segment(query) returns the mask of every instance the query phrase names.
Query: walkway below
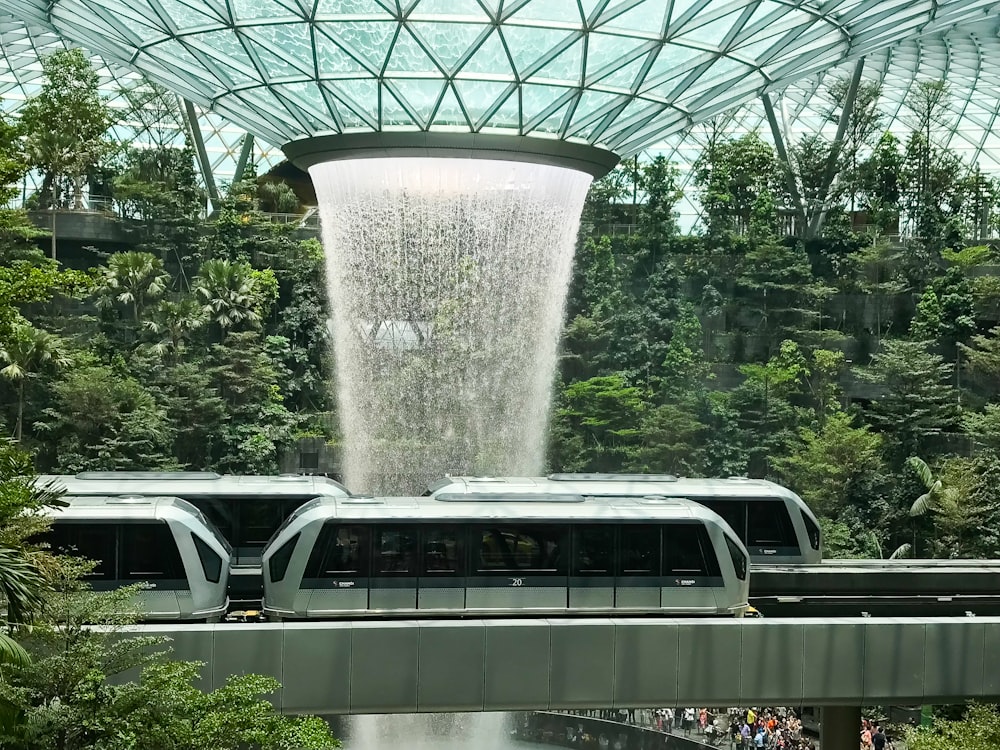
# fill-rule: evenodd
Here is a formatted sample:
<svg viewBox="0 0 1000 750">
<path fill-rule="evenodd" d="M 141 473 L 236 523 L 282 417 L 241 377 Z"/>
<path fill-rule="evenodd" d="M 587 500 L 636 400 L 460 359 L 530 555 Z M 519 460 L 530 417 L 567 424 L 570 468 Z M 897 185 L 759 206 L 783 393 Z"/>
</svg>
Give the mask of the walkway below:
<svg viewBox="0 0 1000 750">
<path fill-rule="evenodd" d="M 206 662 L 201 688 L 220 687 L 229 675 L 250 672 L 272 675 L 285 685 L 276 702 L 289 713 L 401 713 L 459 711 L 500 711 L 693 705 L 894 705 L 960 702 L 968 698 L 1000 699 L 1000 618 L 847 618 L 827 621 L 783 619 L 550 619 L 439 621 L 429 620 L 137 626 L 130 630 L 171 637 L 176 658 Z"/>
</svg>

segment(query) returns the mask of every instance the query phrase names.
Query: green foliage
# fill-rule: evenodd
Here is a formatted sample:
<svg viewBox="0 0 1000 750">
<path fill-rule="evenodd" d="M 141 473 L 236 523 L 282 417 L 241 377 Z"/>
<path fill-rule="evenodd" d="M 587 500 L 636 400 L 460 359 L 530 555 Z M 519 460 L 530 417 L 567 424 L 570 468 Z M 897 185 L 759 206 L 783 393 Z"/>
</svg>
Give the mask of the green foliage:
<svg viewBox="0 0 1000 750">
<path fill-rule="evenodd" d="M 98 294 L 99 303 L 108 308 L 116 304 L 124 305 L 129 309 L 134 325 L 138 327 L 142 322 L 144 310 L 148 304 L 157 300 L 164 294 L 171 282 L 170 275 L 166 272 L 160 259 L 150 253 L 131 251 L 112 254 L 107 265 L 99 269 L 101 284 Z"/>
<path fill-rule="evenodd" d="M 15 428 L 15 438 L 20 441 L 23 433 L 23 418 L 26 380 L 40 377 L 46 368 L 60 369 L 69 365 L 70 359 L 58 337 L 34 327 L 27 323 L 15 325 L 5 343 L 0 348 L 0 363 L 6 364 L 0 371 L 0 378 L 15 382 L 17 390 L 17 410 Z"/>
<path fill-rule="evenodd" d="M 225 416 L 220 430 L 215 436 L 217 455 L 213 465 L 220 470 L 230 473 L 277 474 L 279 450 L 290 443 L 295 419 L 284 405 L 280 385 L 287 375 L 280 366 L 281 353 L 287 346 L 287 340 L 280 337 L 269 337 L 263 342 L 255 331 L 232 333 L 224 342 L 213 346 L 210 360 L 212 384 L 222 400 Z"/>
<path fill-rule="evenodd" d="M 592 471 L 596 472 L 617 471 L 632 458 L 640 432 L 638 426 L 645 407 L 643 393 L 639 388 L 628 386 L 621 373 L 574 383 L 567 386 L 561 395 L 555 421 L 552 462 L 558 471 Z"/>
<path fill-rule="evenodd" d="M 926 289 L 917 305 L 915 315 L 911 323 L 910 332 L 911 337 L 920 341 L 930 341 L 936 339 L 941 332 L 942 322 L 942 309 L 936 293 L 931 289 Z"/>
<path fill-rule="evenodd" d="M 873 356 L 870 368 L 855 371 L 859 378 L 880 385 L 883 394 L 872 404 L 869 418 L 891 447 L 895 460 L 900 462 L 908 456 L 926 454 L 933 451 L 934 437 L 957 427 L 960 411 L 957 394 L 949 384 L 953 367 L 940 356 L 930 351 L 926 341 L 891 340 L 884 342 L 883 350 Z"/>
<path fill-rule="evenodd" d="M 949 248 L 944 248 L 941 253 L 943 260 L 956 266 L 962 270 L 967 271 L 975 266 L 989 263 L 995 256 L 994 251 L 988 246 L 977 245 L 963 248 L 957 250 Z"/>
<path fill-rule="evenodd" d="M 844 412 L 833 412 L 820 429 L 802 428 L 801 441 L 787 457 L 776 460 L 776 469 L 784 482 L 798 493 L 814 512 L 830 518 L 838 518 L 848 506 L 852 489 L 880 471 L 882 464 L 882 437 L 871 432 L 868 426 L 855 427 L 852 418 Z"/>
<path fill-rule="evenodd" d="M 42 60 L 43 82 L 40 92 L 27 101 L 20 113 L 20 124 L 25 137 L 24 147 L 29 165 L 42 171 L 41 206 L 63 202 L 61 179 L 68 178 L 71 182 L 75 208 L 82 208 L 83 179 L 110 150 L 110 144 L 103 139 L 112 122 L 111 111 L 98 89 L 98 75 L 81 49 L 69 49 L 53 53 Z"/>
<path fill-rule="evenodd" d="M 714 133 L 706 149 L 694 165 L 694 182 L 704 193 L 703 204 L 708 214 L 707 221 L 710 235 L 749 226 L 755 206 L 762 195 L 780 193 L 783 172 L 772 147 L 763 141 L 757 132 L 752 132 L 737 139 L 725 139 Z"/>
<path fill-rule="evenodd" d="M 256 271 L 245 263 L 235 263 L 221 258 L 204 261 L 194 282 L 194 291 L 203 304 L 210 321 L 220 328 L 223 340 L 231 329 L 259 327 L 264 313 L 277 291 L 277 284 L 272 272 Z"/>
<path fill-rule="evenodd" d="M 168 449 L 172 445 L 174 428 L 167 420 L 165 411 L 157 402 L 152 393 L 137 380 L 109 366 L 82 364 L 67 372 L 53 384 L 54 402 L 34 428 L 45 437 L 48 450 L 54 453 L 54 464 L 61 472 L 72 473 L 89 470 L 170 469 L 177 466 Z"/>
<path fill-rule="evenodd" d="M 995 707 L 973 703 L 968 709 L 962 719 L 956 720 L 935 719 L 932 727 L 911 729 L 907 730 L 906 745 L 909 750 L 992 750 L 1000 745 L 1000 723 Z"/>
</svg>

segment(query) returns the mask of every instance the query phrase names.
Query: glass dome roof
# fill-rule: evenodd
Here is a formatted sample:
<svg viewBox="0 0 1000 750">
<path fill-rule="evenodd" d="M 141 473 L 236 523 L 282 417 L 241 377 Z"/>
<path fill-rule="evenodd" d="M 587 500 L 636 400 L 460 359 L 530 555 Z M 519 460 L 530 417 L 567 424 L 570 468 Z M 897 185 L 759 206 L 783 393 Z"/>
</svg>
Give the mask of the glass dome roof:
<svg viewBox="0 0 1000 750">
<path fill-rule="evenodd" d="M 906 102 L 917 82 L 945 80 L 949 89 L 941 115 L 935 119 L 933 139 L 937 145 L 954 150 L 970 168 L 975 165 L 988 174 L 1000 175 L 1000 66 L 1000 15 L 918 38 L 909 38 L 866 57 L 862 80 L 882 85 L 877 107 L 886 129 L 903 141 L 918 123 Z M 830 94 L 832 84 L 850 78 L 855 63 L 848 63 L 807 76 L 772 94 L 787 144 L 798 142 L 804 136 L 822 133 L 828 140 L 834 138 L 839 107 Z M 697 126 L 667 137 L 647 149 L 646 157 L 662 156 L 681 167 L 681 186 L 685 194 L 680 210 L 688 226 L 702 211 L 691 183 L 690 167 L 707 146 L 711 130 L 706 126 Z M 768 142 L 772 138 L 759 97 L 713 118 L 719 131 L 733 138 L 756 130 Z"/>
<path fill-rule="evenodd" d="M 150 99 L 148 85 L 142 76 L 120 65 L 110 64 L 96 56 L 91 56 L 91 62 L 98 75 L 100 92 L 108 98 L 108 104 L 122 116 L 111 132 L 113 139 L 140 144 L 163 145 L 182 145 L 185 140 L 185 125 L 180 116 L 179 106 L 167 111 L 153 100 L 144 107 L 151 110 L 141 118 L 135 118 L 130 114 L 138 103 Z M 40 91 L 43 80 L 41 59 L 67 46 L 61 38 L 52 32 L 28 28 L 24 22 L 9 16 L 0 16 L 0 108 L 6 113 L 14 113 L 30 98 Z M 204 140 L 213 175 L 217 181 L 231 181 L 234 177 L 245 133 L 243 129 L 216 114 L 198 112 L 197 125 Z M 257 140 L 251 160 L 262 172 L 284 160 L 280 149 Z M 37 173 L 29 173 L 25 193 L 35 192 Z"/>
<path fill-rule="evenodd" d="M 625 156 L 748 99 L 908 38 L 941 32 L 965 22 L 985 20 L 997 0 L 126 0 L 0 0 L 0 8 L 33 25 L 40 25 L 145 75 L 274 144 L 322 134 L 393 130 L 475 132 L 553 137 L 599 146 Z"/>
</svg>

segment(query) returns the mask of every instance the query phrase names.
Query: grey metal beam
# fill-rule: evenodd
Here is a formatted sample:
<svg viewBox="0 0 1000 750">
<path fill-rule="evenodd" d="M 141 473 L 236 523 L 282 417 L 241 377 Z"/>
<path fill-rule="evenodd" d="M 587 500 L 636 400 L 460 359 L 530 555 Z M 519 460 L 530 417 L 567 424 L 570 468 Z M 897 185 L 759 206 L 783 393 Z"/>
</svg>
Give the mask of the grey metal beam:
<svg viewBox="0 0 1000 750">
<path fill-rule="evenodd" d="M 219 195 L 203 138 L 198 123 L 197 114 L 192 103 L 187 99 L 183 99 L 185 119 L 186 124 L 195 146 L 200 168 L 212 203 L 217 208 L 220 204 Z"/>
<path fill-rule="evenodd" d="M 132 628 L 138 633 L 171 637 L 175 658 L 206 662 L 201 688 L 220 687 L 231 674 L 260 673 L 273 676 L 285 686 L 275 700 L 288 713 L 390 713 L 567 709 L 582 707 L 656 707 L 666 705 L 862 705 L 954 703 L 970 698 L 996 700 L 1000 695 L 1000 618 L 961 618 L 727 619 L 573 619 L 362 621 L 194 625 L 149 625 Z"/>
<path fill-rule="evenodd" d="M 854 72 L 848 88 L 841 112 L 835 137 L 825 167 L 818 197 L 818 204 L 809 225 L 808 236 L 816 236 L 822 227 L 826 217 L 827 211 L 826 201 L 836 173 L 836 167 L 848 127 L 855 108 L 856 98 L 864 70 L 865 58 L 861 57 L 856 62 Z"/>
<path fill-rule="evenodd" d="M 242 180 L 254 146 L 254 136 L 250 133 L 246 133 L 243 139 L 241 151 L 239 156 L 234 174 L 234 182 Z"/>
<path fill-rule="evenodd" d="M 768 92 L 762 92 L 761 98 L 778 157 L 784 168 L 786 178 L 787 188 L 797 211 L 799 220 L 805 230 L 807 217 L 802 196 L 799 190 L 797 180 L 789 158 L 783 135 L 775 114 L 773 105 Z"/>
</svg>

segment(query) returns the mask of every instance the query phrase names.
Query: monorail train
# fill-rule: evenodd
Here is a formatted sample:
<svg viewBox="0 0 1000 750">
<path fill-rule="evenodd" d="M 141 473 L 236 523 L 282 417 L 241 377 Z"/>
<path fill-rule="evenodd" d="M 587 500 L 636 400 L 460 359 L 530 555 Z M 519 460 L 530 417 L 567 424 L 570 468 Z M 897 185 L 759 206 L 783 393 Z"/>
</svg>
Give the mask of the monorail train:
<svg viewBox="0 0 1000 750">
<path fill-rule="evenodd" d="M 289 517 L 263 552 L 264 614 L 277 619 L 385 617 L 418 615 L 457 616 L 492 614 L 562 615 L 597 614 L 743 615 L 748 606 L 748 553 L 723 520 L 712 510 L 680 498 L 638 498 L 598 501 L 580 496 L 518 493 L 478 498 L 440 492 L 429 498 L 318 498 L 303 505 Z"/>
<path fill-rule="evenodd" d="M 220 531 L 233 548 L 233 562 L 236 567 L 259 567 L 261 553 L 267 541 L 291 512 L 307 501 L 320 496 L 345 497 L 350 494 L 342 485 L 325 477 L 292 475 L 272 476 L 248 476 L 220 475 L 213 472 L 171 472 L 122 471 L 118 472 L 83 472 L 74 476 L 44 475 L 37 480 L 40 486 L 50 485 L 65 490 L 69 496 L 112 496 L 125 495 L 177 497 L 196 505 Z"/>
<path fill-rule="evenodd" d="M 547 477 L 529 478 L 501 477 L 447 477 L 432 484 L 425 494 L 431 496 L 463 494 L 470 498 L 494 495 L 529 494 L 553 497 L 578 495 L 608 500 L 649 496 L 663 496 L 687 498 L 709 508 L 726 520 L 749 551 L 751 563 L 766 564 L 786 563 L 814 564 L 822 561 L 820 525 L 814 514 L 794 492 L 769 481 L 736 477 L 722 479 L 678 478 L 670 475 L 612 474 L 552 474 Z"/>
<path fill-rule="evenodd" d="M 54 523 L 42 538 L 54 552 L 78 555 L 98 563 L 87 579 L 96 591 L 104 591 L 139 582 L 147 582 L 150 588 L 140 591 L 136 605 L 145 620 L 218 622 L 227 613 L 231 549 L 226 541 L 198 509 L 183 500 L 172 497 L 64 497 L 67 507 L 45 509 Z"/>
</svg>

